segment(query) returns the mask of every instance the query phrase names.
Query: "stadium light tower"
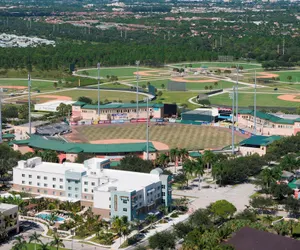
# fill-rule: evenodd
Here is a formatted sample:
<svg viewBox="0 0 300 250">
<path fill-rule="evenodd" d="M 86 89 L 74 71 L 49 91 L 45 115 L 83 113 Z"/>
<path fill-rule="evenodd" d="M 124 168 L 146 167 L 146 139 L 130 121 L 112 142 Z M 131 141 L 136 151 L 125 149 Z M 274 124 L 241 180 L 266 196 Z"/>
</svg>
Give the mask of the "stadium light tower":
<svg viewBox="0 0 300 250">
<path fill-rule="evenodd" d="M 140 78 L 139 73 L 139 67 L 140 61 L 136 61 L 136 65 L 137 69 L 136 78 L 137 85 L 136 86 L 136 108 L 137 106 L 136 115 L 137 120 L 139 117 L 139 76 Z"/>
<path fill-rule="evenodd" d="M 147 122 L 146 126 L 147 124 L 146 135 L 146 154 L 147 152 L 146 160 L 149 160 L 149 98 L 147 95 L 146 99 L 147 97 Z"/>
<path fill-rule="evenodd" d="M 235 120 L 234 117 L 235 101 L 235 86 L 233 86 L 232 93 L 229 94 L 230 99 L 232 99 L 232 154 L 236 153 L 235 152 L 234 139 L 235 134 L 234 136 L 234 124 Z"/>
<path fill-rule="evenodd" d="M 2 134 L 2 94 L 3 90 L 4 89 L 0 88 L 0 143 L 4 142 L 3 141 Z"/>
<path fill-rule="evenodd" d="M 254 132 L 255 136 L 257 131 L 256 130 L 256 89 L 257 91 L 256 87 L 257 89 L 256 80 L 256 69 L 255 71 L 255 77 L 254 81 L 255 79 L 254 88 Z"/>
<path fill-rule="evenodd" d="M 239 72 L 239 65 L 237 65 L 237 69 L 236 73 L 237 71 L 236 86 L 235 90 L 236 92 L 236 122 L 238 127 L 238 88 Z"/>
<path fill-rule="evenodd" d="M 98 78 L 97 76 L 98 80 L 98 118 L 100 121 L 100 62 L 98 62 L 97 64 Z"/>
<path fill-rule="evenodd" d="M 29 131 L 29 135 L 31 135 L 31 77 L 29 72 L 28 74 L 28 110 L 29 108 L 28 113 L 28 119 Z"/>
</svg>

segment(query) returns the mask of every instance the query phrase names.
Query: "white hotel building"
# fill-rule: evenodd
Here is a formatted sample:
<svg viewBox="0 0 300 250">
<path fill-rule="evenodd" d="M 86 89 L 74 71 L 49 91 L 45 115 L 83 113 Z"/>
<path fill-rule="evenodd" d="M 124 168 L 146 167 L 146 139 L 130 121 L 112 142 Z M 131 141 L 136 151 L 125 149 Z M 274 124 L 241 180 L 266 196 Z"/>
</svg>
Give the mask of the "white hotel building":
<svg viewBox="0 0 300 250">
<path fill-rule="evenodd" d="M 162 174 L 162 170 L 158 168 L 151 171 L 151 173 L 141 173 L 126 171 L 114 170 L 110 169 L 110 161 L 106 159 L 93 158 L 85 161 L 83 164 L 64 162 L 63 164 L 43 162 L 39 156 L 25 161 L 19 161 L 17 166 L 13 169 L 13 189 L 17 191 L 22 191 L 31 193 L 38 196 L 63 200 L 75 201 L 80 201 L 82 206 L 87 206 L 92 207 L 94 213 L 99 214 L 104 218 L 109 218 L 113 216 L 127 216 L 129 220 L 133 219 L 154 210 L 158 206 L 162 204 L 168 207 L 171 207 L 172 197 L 172 192 L 171 188 L 172 176 Z"/>
</svg>

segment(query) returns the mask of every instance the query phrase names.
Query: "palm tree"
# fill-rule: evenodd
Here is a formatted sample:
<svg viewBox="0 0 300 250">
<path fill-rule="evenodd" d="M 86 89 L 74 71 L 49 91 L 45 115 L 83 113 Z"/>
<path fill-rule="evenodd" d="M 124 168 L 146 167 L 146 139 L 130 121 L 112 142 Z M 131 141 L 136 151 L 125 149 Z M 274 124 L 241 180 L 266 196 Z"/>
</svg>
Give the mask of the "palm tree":
<svg viewBox="0 0 300 250">
<path fill-rule="evenodd" d="M 146 219 L 150 224 L 150 228 L 152 228 L 153 224 L 157 219 L 157 217 L 153 214 L 152 213 L 150 214 L 146 217 Z"/>
<path fill-rule="evenodd" d="M 58 218 L 56 214 L 53 212 L 52 212 L 49 217 L 49 221 L 52 223 L 54 223 L 57 219 Z"/>
<path fill-rule="evenodd" d="M 170 160 L 168 155 L 165 154 L 163 153 L 159 155 L 158 159 L 158 163 L 164 167 L 167 165 Z"/>
<path fill-rule="evenodd" d="M 178 148 L 174 148 L 170 150 L 170 160 L 173 162 L 175 162 L 175 171 L 176 173 L 176 168 L 178 163 L 177 161 L 179 152 Z"/>
<path fill-rule="evenodd" d="M 197 175 L 199 176 L 199 181 L 198 190 L 202 189 L 201 188 L 201 177 L 203 176 L 204 172 L 204 163 L 201 157 L 198 157 L 194 164 L 194 168 L 193 172 Z"/>
<path fill-rule="evenodd" d="M 189 185 L 188 180 L 189 182 L 188 175 L 188 174 L 192 175 L 194 172 L 195 166 L 195 162 L 189 159 L 186 159 L 183 164 L 183 170 L 184 174 L 186 177 L 187 182 L 187 186 Z"/>
<path fill-rule="evenodd" d="M 15 237 L 15 242 L 13 244 L 13 248 L 11 249 L 16 250 L 27 250 L 27 243 L 23 236 L 19 236 Z"/>
<path fill-rule="evenodd" d="M 180 154 L 181 162 L 183 163 L 185 160 L 186 159 L 188 158 L 189 154 L 187 150 L 188 149 L 182 148 L 180 150 Z"/>
<path fill-rule="evenodd" d="M 277 178 L 278 180 L 281 174 L 281 170 L 280 169 L 275 167 L 276 168 L 267 168 L 263 169 L 260 175 L 260 176 L 262 180 L 264 185 L 266 185 L 266 187 L 268 190 L 272 182 L 276 182 Z"/>
<path fill-rule="evenodd" d="M 121 242 L 121 237 L 126 235 L 125 234 L 127 233 L 128 229 L 128 221 L 126 216 L 124 216 L 121 218 L 117 216 L 113 218 L 112 227 L 116 232 L 120 239 L 120 244 Z"/>
<path fill-rule="evenodd" d="M 63 240 L 60 238 L 58 234 L 54 234 L 53 239 L 50 243 L 50 246 L 56 246 L 57 250 L 60 248 L 58 247 L 65 247 L 64 243 L 63 245 Z"/>
<path fill-rule="evenodd" d="M 204 164 L 206 164 L 207 168 L 209 169 L 211 167 L 215 160 L 215 155 L 212 151 L 208 150 L 205 150 L 203 156 L 202 156 Z"/>
<path fill-rule="evenodd" d="M 34 242 L 35 243 L 34 248 L 36 250 L 36 246 L 37 242 L 41 242 L 40 238 L 41 236 L 41 234 L 37 234 L 36 231 L 31 235 L 30 235 L 29 239 L 29 243 Z"/>
<path fill-rule="evenodd" d="M 43 244 L 45 243 L 42 243 L 39 248 L 38 250 L 49 250 L 49 244 L 47 243 Z"/>
</svg>

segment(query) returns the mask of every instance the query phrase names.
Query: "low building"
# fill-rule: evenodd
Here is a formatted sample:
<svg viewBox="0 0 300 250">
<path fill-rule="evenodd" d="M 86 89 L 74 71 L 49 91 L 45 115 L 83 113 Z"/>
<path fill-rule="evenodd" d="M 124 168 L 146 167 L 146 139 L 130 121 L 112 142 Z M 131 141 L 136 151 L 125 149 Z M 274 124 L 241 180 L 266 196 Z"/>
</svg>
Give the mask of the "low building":
<svg viewBox="0 0 300 250">
<path fill-rule="evenodd" d="M 5 229 L 8 232 L 15 230 L 17 234 L 18 232 L 19 234 L 19 229 L 18 210 L 18 206 L 16 205 L 1 203 L 0 204 L 0 227 Z"/>
<path fill-rule="evenodd" d="M 57 100 L 55 101 L 51 101 L 43 103 L 36 104 L 35 103 L 34 108 L 37 112 L 38 111 L 55 112 L 57 112 L 57 107 L 62 103 L 67 105 L 71 105 L 76 102 L 74 101 L 67 101 Z"/>
<path fill-rule="evenodd" d="M 273 250 L 291 250 L 300 249 L 300 241 L 290 238 L 268 232 L 263 231 L 247 227 L 244 227 L 234 234 L 232 238 L 228 240 L 225 244 L 233 246 L 235 250 L 266 250 L 268 249 Z"/>
<path fill-rule="evenodd" d="M 23 154 L 30 152 L 34 152 L 34 150 L 53 150 L 58 153 L 58 157 L 61 162 L 67 161 L 74 162 L 80 153 L 87 154 L 93 154 L 99 158 L 108 158 L 112 160 L 121 160 L 124 156 L 133 154 L 143 159 L 147 158 L 147 142 L 128 143 L 106 144 L 73 143 L 67 142 L 55 137 L 50 137 L 35 135 L 31 135 L 29 139 L 23 140 L 19 140 L 11 141 L 9 145 L 12 145 L 14 150 L 19 151 Z M 155 147 L 152 142 L 149 142 L 149 160 L 156 160 L 158 150 Z"/>
<path fill-rule="evenodd" d="M 197 108 L 197 109 L 189 111 L 182 113 L 182 120 L 186 121 L 203 122 L 210 122 L 208 123 L 216 122 L 217 118 L 218 118 L 219 112 L 217 108 Z"/>
<path fill-rule="evenodd" d="M 13 190 L 27 192 L 35 195 L 64 200 L 77 201 L 81 201 L 82 206 L 92 207 L 93 212 L 100 215 L 104 218 L 109 218 L 115 216 L 127 216 L 130 221 L 136 218 L 141 218 L 148 213 L 155 210 L 158 206 L 163 205 L 170 208 L 172 201 L 172 191 L 171 187 L 172 181 L 172 177 L 168 175 L 164 175 L 161 169 L 154 169 L 149 174 L 109 169 L 110 165 L 110 161 L 106 159 L 91 158 L 82 164 L 64 162 L 63 164 L 43 162 L 39 156 L 25 161 L 19 161 L 17 166 L 13 169 Z"/>
<path fill-rule="evenodd" d="M 248 138 L 239 143 L 239 152 L 244 156 L 251 155 L 256 153 L 260 155 L 260 156 L 265 155 L 267 151 L 267 147 L 275 141 L 280 139 L 282 137 L 278 136 L 253 136 L 249 138 Z"/>
<path fill-rule="evenodd" d="M 14 128 L 15 135 L 15 139 L 18 140 L 24 140 L 29 138 L 28 134 L 29 132 L 29 123 L 24 124 L 16 125 L 12 128 Z M 41 126 L 49 123 L 49 121 L 35 121 L 31 123 L 31 133 L 33 134 L 35 133 L 37 128 Z"/>
<path fill-rule="evenodd" d="M 296 135 L 300 130 L 300 119 L 294 116 L 288 115 L 280 115 L 265 113 L 257 110 L 256 115 L 256 130 L 258 134 L 265 135 L 276 135 L 287 136 Z M 254 129 L 254 110 L 239 110 L 238 123 L 239 127 L 243 126 L 247 128 Z"/>
<path fill-rule="evenodd" d="M 109 103 L 111 104 L 100 105 L 100 117 L 98 117 L 98 105 L 93 105 L 82 102 L 77 102 L 72 105 L 72 121 L 87 120 L 91 120 L 96 121 L 100 120 L 104 121 L 123 120 L 137 119 L 137 104 L 133 103 Z M 147 119 L 147 114 L 149 114 L 149 118 L 164 118 L 164 104 L 159 104 L 149 103 L 149 112 L 147 110 L 147 103 L 139 103 L 139 107 L 138 118 L 141 119 Z"/>
</svg>

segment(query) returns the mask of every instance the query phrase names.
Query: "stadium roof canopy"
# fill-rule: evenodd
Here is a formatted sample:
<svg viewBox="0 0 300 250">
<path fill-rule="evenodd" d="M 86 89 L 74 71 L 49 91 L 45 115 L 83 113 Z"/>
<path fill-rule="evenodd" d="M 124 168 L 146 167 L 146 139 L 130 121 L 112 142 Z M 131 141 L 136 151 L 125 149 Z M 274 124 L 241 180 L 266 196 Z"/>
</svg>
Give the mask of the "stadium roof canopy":
<svg viewBox="0 0 300 250">
<path fill-rule="evenodd" d="M 260 111 L 257 111 L 256 114 L 257 118 L 264 119 L 262 120 L 267 120 L 273 123 L 286 124 L 294 124 L 296 122 L 300 122 L 300 120 L 299 118 L 295 119 L 285 119 L 272 114 L 265 113 Z M 252 110 L 239 110 L 239 114 L 246 114 L 254 116 L 254 111 Z"/>
<path fill-rule="evenodd" d="M 281 138 L 281 136 L 274 136 L 276 135 L 270 136 L 262 136 L 258 135 L 260 136 L 253 136 L 240 142 L 240 145 L 243 146 L 248 146 L 246 145 L 253 146 L 266 146 Z"/>
<path fill-rule="evenodd" d="M 11 142 L 11 144 L 22 145 L 28 145 L 29 147 L 47 150 L 53 150 L 61 152 L 70 153 L 81 153 L 79 152 L 88 153 L 102 154 L 115 153 L 127 153 L 142 152 L 146 152 L 147 147 L 146 142 L 136 143 L 129 143 L 107 144 L 99 144 L 77 143 L 71 143 L 63 141 L 55 140 L 50 140 L 44 137 L 36 135 L 32 135 L 29 139 L 20 141 L 16 140 Z M 149 142 L 149 152 L 155 152 L 157 151 L 152 142 Z"/>
</svg>

